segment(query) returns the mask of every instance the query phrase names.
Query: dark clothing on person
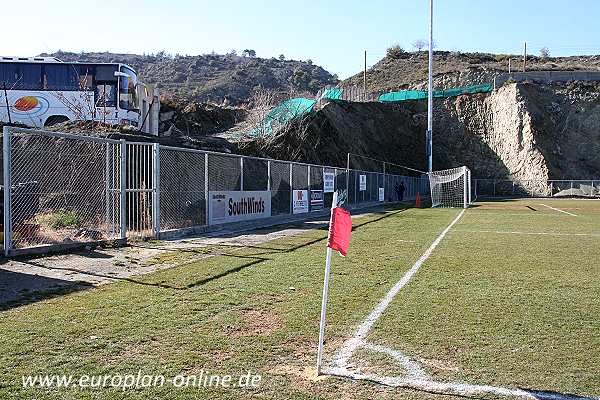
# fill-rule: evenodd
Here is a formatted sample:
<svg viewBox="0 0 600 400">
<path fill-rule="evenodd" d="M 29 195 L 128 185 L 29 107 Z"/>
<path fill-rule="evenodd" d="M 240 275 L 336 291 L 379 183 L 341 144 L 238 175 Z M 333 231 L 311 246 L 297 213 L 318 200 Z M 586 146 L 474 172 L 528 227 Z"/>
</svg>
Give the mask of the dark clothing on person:
<svg viewBox="0 0 600 400">
<path fill-rule="evenodd" d="M 403 199 L 406 188 L 403 182 L 401 182 L 399 187 L 398 188 L 398 195 L 399 201 L 403 201 Z"/>
</svg>

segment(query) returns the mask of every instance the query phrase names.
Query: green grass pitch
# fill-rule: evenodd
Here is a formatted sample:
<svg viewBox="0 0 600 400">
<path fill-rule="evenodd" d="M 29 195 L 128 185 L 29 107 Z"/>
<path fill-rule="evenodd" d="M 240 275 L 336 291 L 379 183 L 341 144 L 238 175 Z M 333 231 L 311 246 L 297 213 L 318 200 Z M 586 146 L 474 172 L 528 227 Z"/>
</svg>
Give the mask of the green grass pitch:
<svg viewBox="0 0 600 400">
<path fill-rule="evenodd" d="M 179 267 L 2 311 L 0 315 L 0 399 L 167 399 L 214 398 L 315 399 L 450 399 L 455 397 L 330 376 L 314 379 L 314 371 L 327 229 L 316 229 L 253 247 L 214 246 L 201 252 L 212 251 L 216 256 L 191 263 L 184 263 L 195 254 L 165 254 L 184 264 Z M 369 331 L 368 342 L 401 351 L 437 381 L 499 386 L 600 397 L 600 200 L 530 200 L 479 202 L 465 212 Z M 461 211 L 454 209 L 393 209 L 356 218 L 348 257 L 333 256 L 325 350 L 328 363 L 367 315 Z M 169 384 L 151 388 L 22 388 L 22 375 L 55 374 L 99 376 L 142 372 L 170 377 L 196 375 L 204 370 L 214 374 L 239 376 L 248 372 L 262 376 L 257 387 L 231 388 L 176 388 Z M 354 367 L 382 376 L 401 376 L 405 371 L 386 356 L 360 348 L 351 358 Z"/>
</svg>

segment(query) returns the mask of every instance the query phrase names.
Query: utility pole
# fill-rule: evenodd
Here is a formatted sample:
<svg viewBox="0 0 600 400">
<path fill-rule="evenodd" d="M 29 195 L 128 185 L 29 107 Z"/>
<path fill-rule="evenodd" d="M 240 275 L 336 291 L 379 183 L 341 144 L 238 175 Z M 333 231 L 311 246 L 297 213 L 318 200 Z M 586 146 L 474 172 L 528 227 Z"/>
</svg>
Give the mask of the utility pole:
<svg viewBox="0 0 600 400">
<path fill-rule="evenodd" d="M 526 68 L 527 50 L 527 42 L 525 42 L 524 45 L 523 63 L 523 72 L 526 72 Z"/>
<path fill-rule="evenodd" d="M 429 54 L 428 77 L 428 128 L 426 137 L 426 141 L 428 162 L 428 171 L 432 173 L 432 137 L 433 115 L 433 81 L 432 77 L 433 61 L 433 0 L 430 0 L 429 36 Z"/>
<path fill-rule="evenodd" d="M 511 74 L 511 59 L 509 56 L 508 63 L 508 73 Z"/>
<path fill-rule="evenodd" d="M 364 66 L 363 85 L 363 89 L 364 97 L 363 99 L 366 103 L 367 99 L 367 52 L 365 49 L 364 54 Z"/>
</svg>

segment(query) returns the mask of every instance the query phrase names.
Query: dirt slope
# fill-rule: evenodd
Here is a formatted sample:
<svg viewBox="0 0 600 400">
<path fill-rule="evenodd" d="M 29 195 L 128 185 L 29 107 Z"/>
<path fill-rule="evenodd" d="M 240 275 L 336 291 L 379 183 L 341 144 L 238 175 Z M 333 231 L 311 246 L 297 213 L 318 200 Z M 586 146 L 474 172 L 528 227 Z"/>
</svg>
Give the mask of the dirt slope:
<svg viewBox="0 0 600 400">
<path fill-rule="evenodd" d="M 512 71 L 520 71 L 522 67 L 522 55 L 514 55 L 478 53 L 466 53 L 442 51 L 434 51 L 434 87 L 438 90 L 493 82 L 494 76 L 500 73 L 508 72 L 508 59 L 512 59 Z M 386 91 L 404 89 L 425 89 L 427 85 L 428 61 L 428 55 L 427 51 L 415 52 L 394 53 L 383 58 L 367 71 L 367 83 L 369 91 Z M 527 71 L 543 71 L 600 70 L 600 56 L 596 55 L 589 56 L 551 57 L 543 58 L 529 55 L 527 61 Z M 345 86 L 363 86 L 363 76 L 362 71 L 341 83 Z"/>
<path fill-rule="evenodd" d="M 600 177 L 600 86 L 586 83 L 548 86 L 524 83 L 506 85 L 490 94 L 467 95 L 435 101 L 434 121 L 434 169 L 441 169 L 467 164 L 474 172 L 474 176 L 482 178 L 510 178 L 518 182 L 552 179 L 586 179 Z M 421 169 L 425 169 L 424 138 L 426 127 L 426 103 L 422 101 L 395 104 L 331 102 L 300 123 L 290 127 L 271 138 L 240 143 L 242 153 L 340 166 L 345 166 L 347 152 L 357 153 Z"/>
</svg>

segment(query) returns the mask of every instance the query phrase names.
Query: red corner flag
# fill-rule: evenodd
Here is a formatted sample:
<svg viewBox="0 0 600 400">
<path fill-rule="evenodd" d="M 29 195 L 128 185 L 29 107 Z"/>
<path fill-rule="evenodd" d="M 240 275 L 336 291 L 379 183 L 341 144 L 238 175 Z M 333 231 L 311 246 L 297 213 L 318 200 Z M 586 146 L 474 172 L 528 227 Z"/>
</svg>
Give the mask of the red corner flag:
<svg viewBox="0 0 600 400">
<path fill-rule="evenodd" d="M 338 251 L 341 256 L 346 256 L 349 245 L 351 235 L 352 221 L 349 212 L 340 207 L 337 207 L 332 210 L 329 230 L 329 234 L 327 246 L 334 250 Z"/>
<path fill-rule="evenodd" d="M 352 221 L 349 212 L 342 208 L 336 206 L 338 203 L 338 194 L 334 191 L 333 196 L 331 213 L 327 246 L 327 252 L 325 266 L 324 282 L 319 333 L 319 339 L 317 355 L 317 377 L 321 372 L 326 316 L 327 301 L 332 250 L 337 250 L 342 256 L 346 256 L 350 240 L 352 225 Z"/>
</svg>

